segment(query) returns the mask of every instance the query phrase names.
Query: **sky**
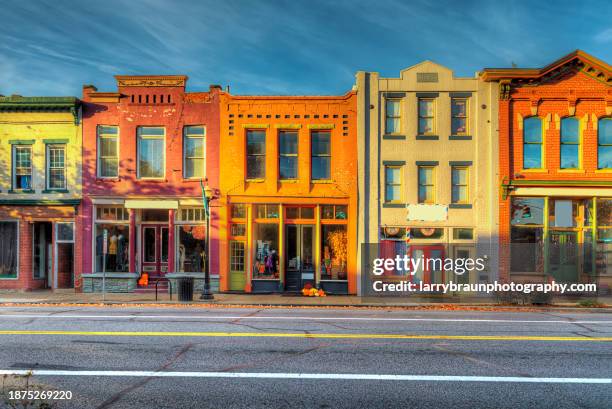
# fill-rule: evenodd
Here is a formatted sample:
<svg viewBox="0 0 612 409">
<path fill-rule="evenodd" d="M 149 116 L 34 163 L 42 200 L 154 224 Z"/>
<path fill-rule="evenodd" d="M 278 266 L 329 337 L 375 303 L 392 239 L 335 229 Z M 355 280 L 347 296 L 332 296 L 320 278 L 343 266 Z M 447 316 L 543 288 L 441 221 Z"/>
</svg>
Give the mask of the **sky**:
<svg viewBox="0 0 612 409">
<path fill-rule="evenodd" d="M 361 70 L 381 72 L 381 76 L 398 77 L 400 70 L 428 59 L 454 69 L 456 76 L 471 76 L 483 67 L 541 67 L 578 48 L 608 62 L 612 63 L 612 0 L 570 1 L 369 0 L 292 0 L 132 0 L 126 1 L 0 0 L 3 19 L 0 28 L 0 95 L 44 96 L 81 95 L 82 84 L 93 84 L 101 91 L 116 91 L 114 75 L 187 74 L 189 91 L 206 91 L 210 84 L 229 85 L 233 94 L 329 95 L 342 94 L 351 89 L 356 71 Z"/>
</svg>

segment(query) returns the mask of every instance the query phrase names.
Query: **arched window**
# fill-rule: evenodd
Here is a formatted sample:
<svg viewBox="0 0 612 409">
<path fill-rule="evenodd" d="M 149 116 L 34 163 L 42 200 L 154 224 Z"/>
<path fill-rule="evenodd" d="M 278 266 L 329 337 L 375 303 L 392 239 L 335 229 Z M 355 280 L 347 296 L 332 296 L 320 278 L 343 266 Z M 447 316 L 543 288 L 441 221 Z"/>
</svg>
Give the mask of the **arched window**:
<svg viewBox="0 0 612 409">
<path fill-rule="evenodd" d="M 543 164 L 543 153 L 542 122 L 539 117 L 529 117 L 524 120 L 523 133 L 523 169 L 541 169 Z"/>
<path fill-rule="evenodd" d="M 579 157 L 580 153 L 580 131 L 579 120 L 574 117 L 562 119 L 561 124 L 560 147 L 560 169 L 578 169 L 580 166 L 580 161 Z"/>
<path fill-rule="evenodd" d="M 612 169 L 612 118 L 609 117 L 599 119 L 598 130 L 598 169 Z"/>
</svg>

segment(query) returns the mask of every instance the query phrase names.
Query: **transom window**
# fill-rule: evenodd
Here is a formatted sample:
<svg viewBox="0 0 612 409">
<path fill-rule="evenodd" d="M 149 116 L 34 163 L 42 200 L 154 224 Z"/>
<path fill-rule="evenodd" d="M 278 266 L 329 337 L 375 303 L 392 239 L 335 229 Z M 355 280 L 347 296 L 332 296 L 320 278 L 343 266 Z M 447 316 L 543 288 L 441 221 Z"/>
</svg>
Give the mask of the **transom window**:
<svg viewBox="0 0 612 409">
<path fill-rule="evenodd" d="M 579 155 L 580 147 L 579 120 L 576 118 L 564 118 L 561 123 L 560 155 L 560 169 L 576 169 L 580 167 Z"/>
<path fill-rule="evenodd" d="M 261 219 L 275 219 L 279 218 L 279 204 L 257 204 L 255 211 L 256 218 Z"/>
<path fill-rule="evenodd" d="M 435 99 L 429 99 L 419 98 L 418 103 L 418 134 L 423 135 L 433 134 L 435 131 L 434 123 L 435 115 L 434 111 Z"/>
<path fill-rule="evenodd" d="M 165 175 L 165 128 L 161 127 L 138 127 L 137 133 L 138 135 L 138 178 L 163 178 Z"/>
<path fill-rule="evenodd" d="M 266 140 L 266 136 L 265 131 L 257 130 L 247 130 L 247 179 L 261 179 L 265 178 L 265 162 Z"/>
<path fill-rule="evenodd" d="M 311 150 L 312 154 L 311 163 L 312 168 L 311 171 L 311 176 L 312 180 L 329 180 L 331 177 L 331 134 L 327 131 L 314 131 L 311 135 Z"/>
<path fill-rule="evenodd" d="M 451 98 L 451 135 L 466 135 L 468 132 L 468 99 L 464 98 Z"/>
<path fill-rule="evenodd" d="M 401 202 L 401 173 L 402 167 L 398 166 L 385 166 L 385 202 Z"/>
<path fill-rule="evenodd" d="M 66 178 L 65 155 L 65 145 L 47 145 L 47 189 L 66 189 Z"/>
<path fill-rule="evenodd" d="M 14 147 L 13 154 L 13 189 L 20 190 L 32 190 L 32 145 L 19 145 Z"/>
<path fill-rule="evenodd" d="M 129 214 L 128 210 L 122 207 L 104 206 L 96 206 L 96 220 L 113 221 L 125 221 L 129 220 Z"/>
<path fill-rule="evenodd" d="M 418 202 L 430 204 L 435 202 L 435 167 L 431 166 L 418 166 Z"/>
<path fill-rule="evenodd" d="M 294 131 L 279 131 L 279 175 L 280 179 L 287 180 L 296 179 L 298 174 L 298 133 Z"/>
<path fill-rule="evenodd" d="M 119 157 L 118 141 L 119 129 L 117 126 L 111 126 L 101 125 L 97 127 L 98 137 L 98 156 L 97 160 L 98 168 L 98 176 L 103 178 L 108 177 L 118 177 Z"/>
<path fill-rule="evenodd" d="M 347 209 L 347 205 L 322 205 L 320 211 L 321 215 L 321 219 L 326 220 L 347 220 L 348 216 Z"/>
<path fill-rule="evenodd" d="M 184 129 L 184 178 L 205 178 L 205 160 L 206 148 L 205 137 L 206 131 L 204 126 L 186 126 Z"/>
<path fill-rule="evenodd" d="M 401 101 L 397 99 L 387 99 L 385 106 L 386 123 L 385 132 L 388 134 L 395 134 L 400 132 L 401 126 Z"/>
<path fill-rule="evenodd" d="M 598 169 L 612 169 L 612 118 L 608 117 L 609 118 L 600 118 L 598 125 Z"/>
<path fill-rule="evenodd" d="M 178 221 L 188 221 L 192 222 L 197 221 L 205 221 L 205 212 L 203 208 L 181 208 L 178 214 Z"/>
<path fill-rule="evenodd" d="M 524 120 L 523 139 L 523 169 L 542 169 L 542 158 L 543 152 L 542 147 L 543 143 L 542 134 L 542 123 L 540 117 L 529 117 Z"/>
<path fill-rule="evenodd" d="M 465 204 L 469 202 L 469 168 L 464 166 L 453 166 L 451 169 L 452 176 L 451 174 L 452 191 L 451 193 L 452 199 L 452 203 L 461 204 Z"/>
</svg>

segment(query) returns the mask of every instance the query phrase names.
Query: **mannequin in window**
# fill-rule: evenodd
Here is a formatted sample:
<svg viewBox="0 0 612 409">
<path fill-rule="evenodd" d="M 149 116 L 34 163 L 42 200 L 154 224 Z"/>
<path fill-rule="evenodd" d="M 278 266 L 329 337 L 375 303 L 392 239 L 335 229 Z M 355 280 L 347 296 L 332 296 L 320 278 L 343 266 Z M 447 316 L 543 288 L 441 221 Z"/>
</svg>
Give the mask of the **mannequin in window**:
<svg viewBox="0 0 612 409">
<path fill-rule="evenodd" d="M 117 248 L 118 236 L 114 233 L 109 239 L 108 252 L 108 267 L 109 271 L 116 271 L 117 267 Z"/>
</svg>

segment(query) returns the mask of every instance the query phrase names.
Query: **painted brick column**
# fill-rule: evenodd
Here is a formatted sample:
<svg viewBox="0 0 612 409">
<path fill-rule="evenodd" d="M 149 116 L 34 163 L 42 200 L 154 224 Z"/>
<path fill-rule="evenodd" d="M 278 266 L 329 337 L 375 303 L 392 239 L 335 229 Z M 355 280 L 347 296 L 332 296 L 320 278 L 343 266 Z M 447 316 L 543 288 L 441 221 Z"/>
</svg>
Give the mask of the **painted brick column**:
<svg viewBox="0 0 612 409">
<path fill-rule="evenodd" d="M 512 181 L 511 168 L 512 152 L 511 133 L 513 121 L 510 100 L 506 99 L 499 100 L 499 163 L 500 185 Z M 511 200 L 509 196 L 504 199 L 500 191 L 499 202 L 499 244 L 500 248 L 499 261 L 499 280 L 505 282 L 509 282 L 510 260 L 510 202 Z"/>
<path fill-rule="evenodd" d="M 135 253 L 136 245 L 136 215 L 134 209 L 128 209 L 129 217 L 129 272 L 133 273 L 136 272 L 136 251 Z"/>
<path fill-rule="evenodd" d="M 168 233 L 168 267 L 167 272 L 170 273 L 174 272 L 175 268 L 175 239 L 174 235 L 175 227 L 174 221 L 175 213 L 174 209 L 169 209 L 169 221 L 168 226 L 169 230 Z"/>
</svg>

